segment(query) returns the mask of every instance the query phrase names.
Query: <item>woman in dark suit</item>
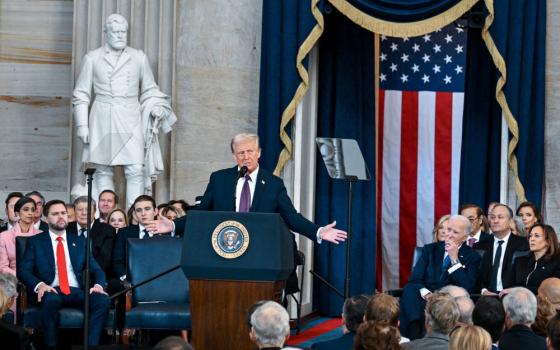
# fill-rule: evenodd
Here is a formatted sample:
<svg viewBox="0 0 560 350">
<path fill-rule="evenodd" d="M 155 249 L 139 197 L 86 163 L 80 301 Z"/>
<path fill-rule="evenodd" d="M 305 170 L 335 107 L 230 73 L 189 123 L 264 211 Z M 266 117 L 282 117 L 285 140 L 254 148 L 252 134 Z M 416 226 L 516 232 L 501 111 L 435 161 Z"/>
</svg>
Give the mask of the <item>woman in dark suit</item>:
<svg viewBox="0 0 560 350">
<path fill-rule="evenodd" d="M 536 294 L 539 287 L 542 281 L 550 277 L 560 277 L 560 255 L 559 242 L 555 231 L 551 226 L 543 224 L 537 223 L 530 230 L 528 237 L 530 251 L 528 255 L 517 257 L 514 262 L 515 280 L 515 285 L 526 287 Z M 507 289 L 501 292 L 507 295 Z"/>
</svg>

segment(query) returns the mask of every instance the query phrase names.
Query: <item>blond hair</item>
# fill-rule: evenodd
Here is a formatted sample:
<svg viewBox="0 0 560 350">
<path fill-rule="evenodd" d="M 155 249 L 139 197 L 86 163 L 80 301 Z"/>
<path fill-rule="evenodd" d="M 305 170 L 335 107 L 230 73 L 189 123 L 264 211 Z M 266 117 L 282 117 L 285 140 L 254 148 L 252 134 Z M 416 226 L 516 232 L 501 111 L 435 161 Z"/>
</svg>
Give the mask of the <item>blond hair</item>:
<svg viewBox="0 0 560 350">
<path fill-rule="evenodd" d="M 492 345 L 492 341 L 489 333 L 481 327 L 473 325 L 466 325 L 459 327 L 453 331 L 450 338 L 449 349 L 452 350 L 486 350 L 490 349 Z"/>
</svg>

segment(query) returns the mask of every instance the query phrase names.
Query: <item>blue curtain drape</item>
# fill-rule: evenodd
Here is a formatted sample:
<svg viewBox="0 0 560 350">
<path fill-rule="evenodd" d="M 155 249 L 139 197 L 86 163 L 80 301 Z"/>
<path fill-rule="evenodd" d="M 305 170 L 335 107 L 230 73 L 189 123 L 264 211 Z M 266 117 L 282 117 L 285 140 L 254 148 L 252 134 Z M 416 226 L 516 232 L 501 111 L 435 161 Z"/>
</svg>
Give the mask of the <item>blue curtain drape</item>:
<svg viewBox="0 0 560 350">
<path fill-rule="evenodd" d="M 280 124 L 282 113 L 292 99 L 297 88 L 301 81 L 296 68 L 296 58 L 299 47 L 307 37 L 316 23 L 311 11 L 311 0 L 268 0 L 263 2 L 262 36 L 261 43 L 261 62 L 258 121 L 258 133 L 263 151 L 260 162 L 263 167 L 271 171 L 275 169 L 282 146 L 279 136 Z M 291 128 L 289 127 L 284 130 L 291 135 Z M 304 66 L 307 67 L 307 57 L 304 62 Z"/>
<path fill-rule="evenodd" d="M 501 132 L 502 121 L 501 110 L 495 98 L 496 79 L 498 72 L 492 61 L 487 48 L 481 38 L 481 29 L 470 28 L 468 33 L 467 54 L 467 63 L 462 143 L 460 179 L 459 188 L 459 204 L 473 203 L 486 210 L 487 204 L 500 199 Z"/>
<path fill-rule="evenodd" d="M 517 122 L 519 130 L 519 142 L 515 150 L 518 162 L 519 177 L 525 191 L 526 198 L 540 206 L 542 199 L 542 192 L 544 169 L 544 92 L 546 17 L 546 0 L 519 0 L 515 1 L 494 1 L 495 20 L 490 29 L 490 33 L 498 49 L 505 61 L 507 69 L 507 79 L 504 90 L 510 110 Z"/>
<path fill-rule="evenodd" d="M 337 11 L 325 16 L 325 31 L 322 38 L 319 60 L 319 76 L 318 119 L 317 135 L 323 137 L 351 138 L 357 140 L 371 174 L 375 174 L 375 151 L 374 51 L 374 35 L 352 23 Z M 373 180 L 356 182 L 353 186 L 353 217 L 351 249 L 351 294 L 373 293 L 375 286 L 375 184 Z M 316 185 L 316 221 L 322 224 L 336 219 L 338 228 L 347 229 L 348 187 L 346 181 L 330 179 L 322 160 L 318 158 Z M 315 270 L 337 287 L 340 291 L 344 290 L 346 243 L 337 245 L 329 244 L 316 245 L 315 253 Z M 316 306 L 322 312 L 329 315 L 340 315 L 343 300 L 320 282 L 316 281 L 314 287 Z"/>
<path fill-rule="evenodd" d="M 386 0 L 382 1 L 362 0 L 347 0 L 348 3 L 367 14 L 383 20 L 398 22 L 412 22 L 429 18 L 446 10 L 457 4 L 461 0 Z"/>
</svg>

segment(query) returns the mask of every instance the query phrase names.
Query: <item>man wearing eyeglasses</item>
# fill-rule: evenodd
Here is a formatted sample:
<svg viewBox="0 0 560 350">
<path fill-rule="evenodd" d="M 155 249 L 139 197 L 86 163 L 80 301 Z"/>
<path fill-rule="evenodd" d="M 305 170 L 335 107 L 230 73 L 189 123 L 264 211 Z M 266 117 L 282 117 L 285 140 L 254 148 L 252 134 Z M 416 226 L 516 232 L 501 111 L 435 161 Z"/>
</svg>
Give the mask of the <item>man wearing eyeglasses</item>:
<svg viewBox="0 0 560 350">
<path fill-rule="evenodd" d="M 483 227 L 484 214 L 481 208 L 473 204 L 465 204 L 460 207 L 460 214 L 466 217 L 471 223 L 471 231 L 466 241 L 469 246 L 472 247 L 478 242 L 492 239 L 492 235 L 488 233 L 482 231 Z"/>
</svg>

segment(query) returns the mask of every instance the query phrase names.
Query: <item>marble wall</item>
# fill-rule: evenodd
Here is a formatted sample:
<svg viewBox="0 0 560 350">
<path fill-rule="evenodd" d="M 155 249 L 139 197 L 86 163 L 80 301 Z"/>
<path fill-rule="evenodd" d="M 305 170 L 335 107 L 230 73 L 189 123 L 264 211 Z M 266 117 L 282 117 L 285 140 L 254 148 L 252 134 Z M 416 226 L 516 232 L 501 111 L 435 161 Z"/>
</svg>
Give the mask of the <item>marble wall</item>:
<svg viewBox="0 0 560 350">
<path fill-rule="evenodd" d="M 228 145 L 231 137 L 238 132 L 256 132 L 257 125 L 262 4 L 261 0 L 210 1 L 204 0 L 178 1 L 176 37 L 176 51 L 175 106 L 179 119 L 173 135 L 173 153 L 171 181 L 171 197 L 184 198 L 190 202 L 204 191 L 211 171 L 234 165 Z"/>
<path fill-rule="evenodd" d="M 0 199 L 3 203 L 5 195 L 12 191 L 21 191 L 40 190 L 48 199 L 57 198 L 67 198 L 69 184 L 68 179 L 70 146 L 69 117 L 72 41 L 72 18 L 73 6 L 72 1 L 44 1 L 0 0 L 0 118 L 1 122 L 0 135 L 1 162 L 0 177 Z"/>
<path fill-rule="evenodd" d="M 546 93 L 545 100 L 545 197 L 545 218 L 547 222 L 553 225 L 558 233 L 560 230 L 560 143 L 558 140 L 558 134 L 560 130 L 560 23 L 557 18 L 560 18 L 560 1 L 547 1 L 547 26 L 546 37 L 547 43 L 545 89 Z"/>
</svg>

